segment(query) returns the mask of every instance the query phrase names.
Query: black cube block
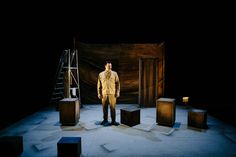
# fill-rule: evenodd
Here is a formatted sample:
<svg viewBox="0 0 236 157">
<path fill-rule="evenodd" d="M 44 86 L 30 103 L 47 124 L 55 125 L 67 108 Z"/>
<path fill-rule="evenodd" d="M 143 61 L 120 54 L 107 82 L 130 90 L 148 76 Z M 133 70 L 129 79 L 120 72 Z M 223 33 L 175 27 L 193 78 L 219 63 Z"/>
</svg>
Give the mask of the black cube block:
<svg viewBox="0 0 236 157">
<path fill-rule="evenodd" d="M 63 137 L 58 141 L 57 145 L 57 149 L 58 157 L 79 157 L 81 154 L 81 137 Z"/>
<path fill-rule="evenodd" d="M 140 124 L 140 109 L 138 108 L 125 108 L 120 110 L 121 112 L 121 123 L 132 127 L 133 126 L 139 124 Z"/>
<path fill-rule="evenodd" d="M 196 109 L 192 109 L 188 111 L 188 126 L 190 127 L 194 127 L 203 129 L 207 129 L 208 128 L 207 125 L 207 112 L 206 110 Z"/>
<path fill-rule="evenodd" d="M 0 154 L 5 156 L 16 157 L 20 156 L 20 155 L 23 151 L 23 136 L 2 136 L 4 137 L 0 137 Z"/>
</svg>

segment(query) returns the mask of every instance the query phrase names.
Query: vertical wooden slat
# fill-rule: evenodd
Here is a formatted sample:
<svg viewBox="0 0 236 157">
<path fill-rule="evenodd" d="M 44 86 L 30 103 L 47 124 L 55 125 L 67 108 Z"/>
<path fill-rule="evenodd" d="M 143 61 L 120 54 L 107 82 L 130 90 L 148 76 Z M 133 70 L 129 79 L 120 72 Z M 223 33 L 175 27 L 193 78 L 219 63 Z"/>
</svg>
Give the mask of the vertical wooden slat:
<svg viewBox="0 0 236 157">
<path fill-rule="evenodd" d="M 158 71 L 159 69 L 158 74 L 158 78 L 159 76 L 158 81 L 158 86 L 157 84 L 158 92 L 158 97 L 164 96 L 163 95 L 163 68 L 162 70 L 163 66 L 163 61 L 159 61 L 161 62 L 158 62 Z"/>
<path fill-rule="evenodd" d="M 141 94 L 142 89 L 141 91 L 142 85 L 142 78 L 143 80 L 142 75 L 142 70 L 143 72 L 142 67 L 142 60 L 143 59 L 139 58 L 139 106 L 141 107 L 143 105 L 142 102 L 142 92 Z"/>
<path fill-rule="evenodd" d="M 153 79 L 154 76 L 153 71 L 154 73 L 153 68 L 154 59 L 150 58 L 152 59 L 147 60 L 148 64 L 147 70 L 148 68 L 149 70 L 149 78 L 148 85 L 149 83 L 148 89 L 148 94 L 147 92 L 148 96 L 149 94 L 148 105 L 150 107 L 154 105 L 152 104 L 153 102 L 153 95 L 154 97 L 153 88 L 153 84 L 154 86 L 153 81 L 154 77 Z"/>
<path fill-rule="evenodd" d="M 159 68 L 158 63 L 159 65 L 159 61 L 160 60 L 156 59 L 155 63 L 154 67 L 155 65 L 155 93 L 156 93 L 155 97 L 155 101 L 159 98 L 159 94 L 158 96 L 159 90 L 158 86 L 159 84 L 159 77 L 160 77 L 158 72 L 159 72 L 160 69 Z"/>
<path fill-rule="evenodd" d="M 146 93 L 147 85 L 146 81 L 147 83 L 146 78 L 146 69 L 147 71 L 146 66 L 147 63 L 143 60 L 143 69 L 142 67 L 143 71 L 143 81 L 142 82 L 143 86 L 142 84 L 143 88 L 143 98 L 144 100 L 143 103 L 145 107 L 147 104 L 147 94 Z"/>
<path fill-rule="evenodd" d="M 161 96 L 163 96 L 165 91 L 165 45 L 164 43 L 160 44 L 161 50 L 161 54 L 162 58 L 161 56 L 161 61 L 162 65 L 161 63 L 161 68 L 158 69 L 162 71 L 162 72 L 161 75 L 162 73 L 161 77 L 162 75 L 161 79 L 161 83 L 160 81 L 161 85 L 162 89 L 161 88 L 160 95 Z"/>
</svg>

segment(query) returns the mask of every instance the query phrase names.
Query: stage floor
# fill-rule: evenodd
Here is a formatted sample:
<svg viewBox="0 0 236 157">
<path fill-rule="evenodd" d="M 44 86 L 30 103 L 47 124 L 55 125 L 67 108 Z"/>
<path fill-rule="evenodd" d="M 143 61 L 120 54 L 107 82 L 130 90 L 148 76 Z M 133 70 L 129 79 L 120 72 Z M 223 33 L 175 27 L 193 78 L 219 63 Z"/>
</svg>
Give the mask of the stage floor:
<svg viewBox="0 0 236 157">
<path fill-rule="evenodd" d="M 100 125 L 96 125 L 97 122 L 102 121 L 102 109 L 101 104 L 89 105 L 84 104 L 80 111 L 80 119 L 76 126 L 62 126 L 59 122 L 59 111 L 55 111 L 55 107 L 49 107 L 35 113 L 23 119 L 0 132 L 0 136 L 9 135 L 19 135 L 23 136 L 23 142 L 24 150 L 21 157 L 57 157 L 57 143 L 61 137 L 69 136 L 70 137 L 82 137 L 82 156 L 87 157 L 102 157 L 106 156 L 119 157 L 155 157 L 159 156 L 164 157 L 222 157 L 231 157 L 236 156 L 236 128 L 224 122 L 219 120 L 208 114 L 207 119 L 208 129 L 203 129 L 189 128 L 187 125 L 187 112 L 189 108 L 182 106 L 176 106 L 176 118 L 175 125 L 171 127 L 156 125 L 156 108 L 141 108 L 140 115 L 140 120 L 141 124 L 131 127 L 122 124 L 118 126 L 112 126 L 104 127 Z M 139 106 L 135 104 L 118 104 L 116 108 L 116 120 L 120 123 L 120 109 L 130 106 L 135 107 Z"/>
</svg>

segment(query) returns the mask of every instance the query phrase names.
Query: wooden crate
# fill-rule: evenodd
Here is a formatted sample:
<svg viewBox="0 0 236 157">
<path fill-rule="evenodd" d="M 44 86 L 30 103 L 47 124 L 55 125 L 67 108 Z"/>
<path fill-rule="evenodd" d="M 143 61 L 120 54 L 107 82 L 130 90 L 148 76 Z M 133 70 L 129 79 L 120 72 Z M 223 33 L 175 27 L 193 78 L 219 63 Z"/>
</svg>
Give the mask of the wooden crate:
<svg viewBox="0 0 236 157">
<path fill-rule="evenodd" d="M 160 98 L 156 100 L 156 121 L 158 124 L 159 125 L 173 126 L 175 122 L 176 110 L 175 99 L 171 98 Z"/>
<path fill-rule="evenodd" d="M 76 125 L 78 123 L 80 116 L 80 106 L 78 98 L 65 98 L 61 100 L 60 99 L 59 106 L 59 110 L 60 114 L 59 112 L 60 123 L 63 125 Z"/>
</svg>

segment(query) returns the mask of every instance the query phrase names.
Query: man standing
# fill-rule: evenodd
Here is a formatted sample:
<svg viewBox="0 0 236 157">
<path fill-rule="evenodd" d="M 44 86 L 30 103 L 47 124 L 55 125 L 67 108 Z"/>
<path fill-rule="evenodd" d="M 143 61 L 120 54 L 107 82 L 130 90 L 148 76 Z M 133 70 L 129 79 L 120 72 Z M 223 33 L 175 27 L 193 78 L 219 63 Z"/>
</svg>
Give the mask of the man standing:
<svg viewBox="0 0 236 157">
<path fill-rule="evenodd" d="M 100 73 L 99 73 L 97 86 L 98 98 L 101 99 L 103 111 L 103 120 L 101 124 L 102 125 L 107 126 L 109 125 L 108 118 L 108 104 L 110 104 L 111 119 L 112 119 L 111 125 L 120 125 L 118 124 L 120 123 L 116 122 L 116 109 L 115 111 L 116 104 L 116 100 L 120 95 L 120 85 L 119 78 L 117 72 L 110 70 L 112 69 L 112 65 L 111 62 L 107 61 L 106 60 L 105 66 L 105 70 Z"/>
</svg>

